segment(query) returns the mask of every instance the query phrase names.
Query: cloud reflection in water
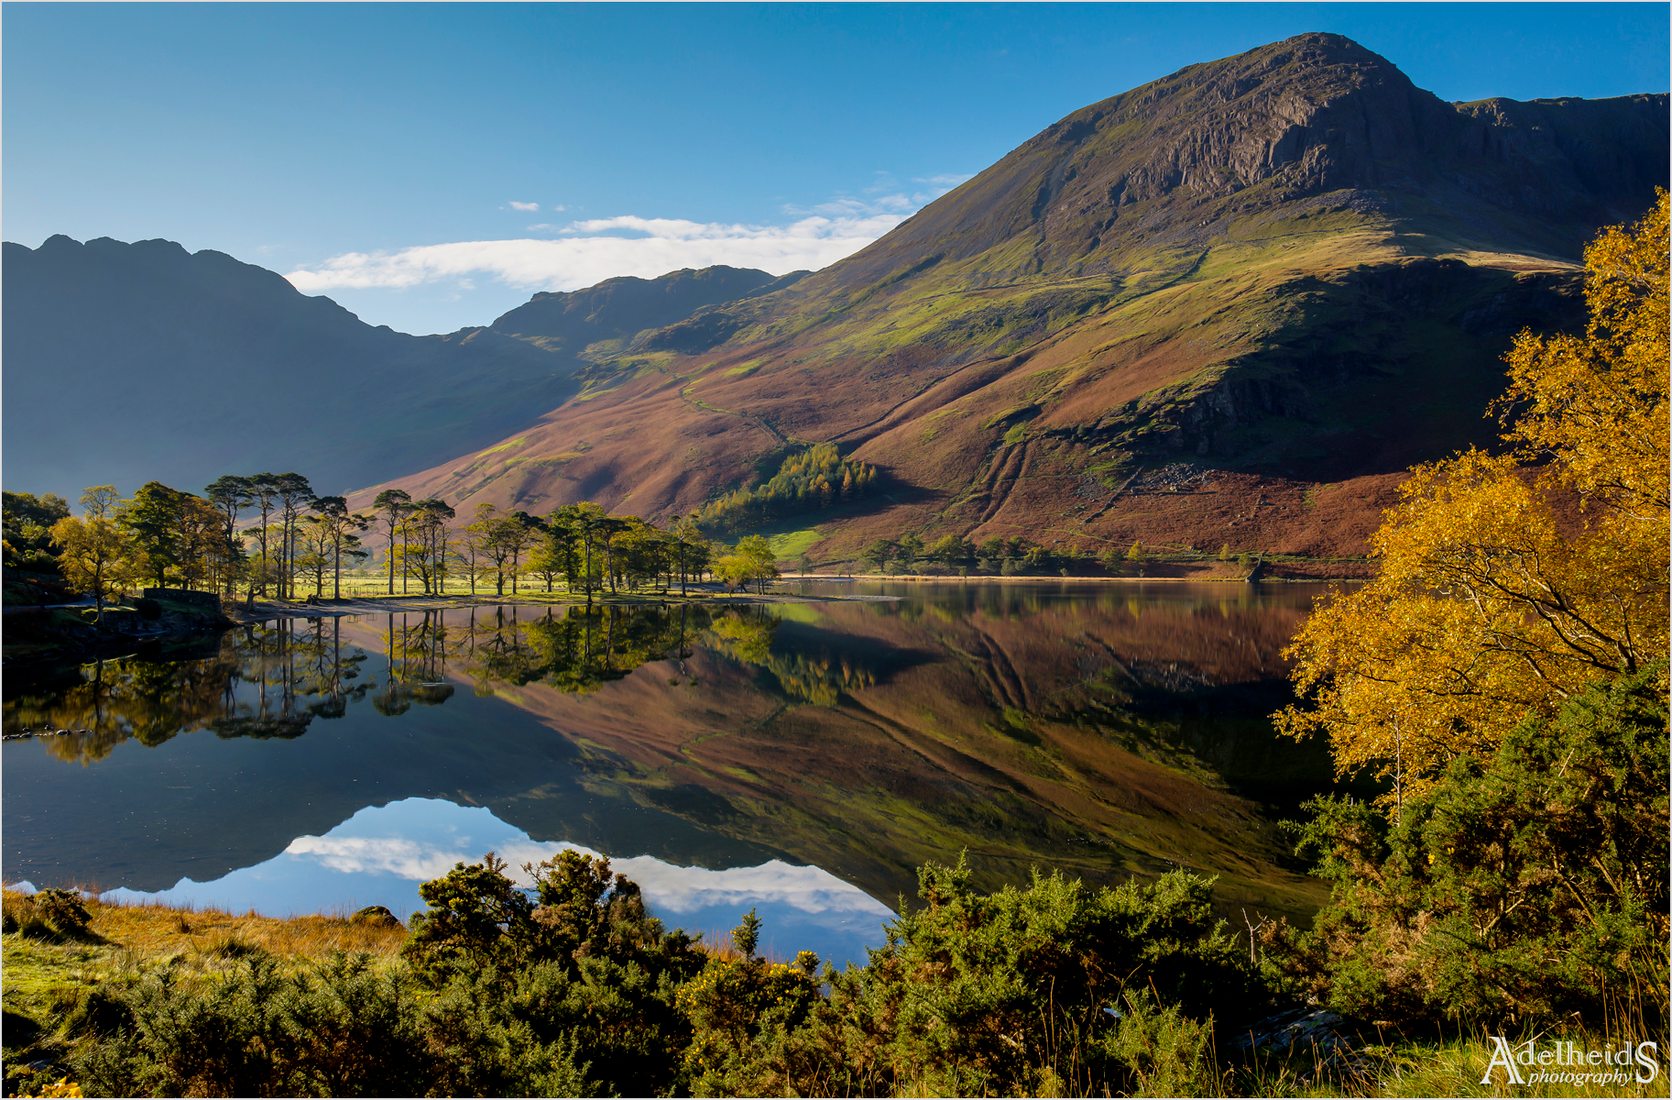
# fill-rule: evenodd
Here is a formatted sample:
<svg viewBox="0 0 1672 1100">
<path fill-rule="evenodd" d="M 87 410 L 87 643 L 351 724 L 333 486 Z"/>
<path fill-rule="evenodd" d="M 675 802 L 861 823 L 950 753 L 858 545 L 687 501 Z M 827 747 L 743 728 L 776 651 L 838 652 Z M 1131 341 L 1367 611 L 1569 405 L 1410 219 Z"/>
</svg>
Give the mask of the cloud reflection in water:
<svg viewBox="0 0 1672 1100">
<path fill-rule="evenodd" d="M 279 856 L 205 884 L 185 879 L 170 889 L 149 894 L 120 888 L 106 893 L 113 900 L 159 900 L 281 916 L 315 912 L 346 913 L 366 905 L 384 905 L 403 918 L 423 906 L 416 887 L 492 850 L 509 863 L 515 878 L 527 885 L 521 865 L 547 859 L 562 847 L 602 855 L 576 844 L 537 841 L 483 809 L 435 799 L 412 798 L 361 810 L 325 835 L 297 837 Z M 864 960 L 864 948 L 882 942 L 882 923 L 893 914 L 888 907 L 822 869 L 772 860 L 758 866 L 723 869 L 678 866 L 647 855 L 611 859 L 612 868 L 640 884 L 651 911 L 667 923 L 714 939 L 732 927 L 751 905 L 763 917 L 762 950 L 785 959 L 806 947 L 835 962 Z"/>
</svg>

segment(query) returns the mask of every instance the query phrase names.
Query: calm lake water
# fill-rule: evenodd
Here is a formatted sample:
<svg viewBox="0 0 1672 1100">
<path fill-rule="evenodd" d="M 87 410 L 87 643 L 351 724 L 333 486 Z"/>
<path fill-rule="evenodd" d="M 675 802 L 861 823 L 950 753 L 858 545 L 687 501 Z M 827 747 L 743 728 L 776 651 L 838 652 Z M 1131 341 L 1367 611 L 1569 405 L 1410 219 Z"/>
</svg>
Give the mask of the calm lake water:
<svg viewBox="0 0 1672 1100">
<path fill-rule="evenodd" d="M 7 881 L 82 887 L 281 915 L 385 905 L 403 918 L 421 906 L 416 886 L 492 849 L 515 866 L 570 846 L 601 854 L 639 883 L 663 920 L 717 938 L 753 905 L 764 919 L 762 947 L 784 958 L 807 946 L 834 960 L 862 960 L 924 861 L 968 858 L 983 886 L 1023 880 L 1035 865 L 1110 883 L 1180 865 L 1218 875 L 1222 909 L 1305 915 L 1322 895 L 1288 858 L 1273 821 L 1329 780 L 1324 748 L 1276 739 L 1265 717 L 1288 699 L 1280 651 L 1321 589 L 1313 586 L 817 583 L 802 590 L 842 600 L 741 607 L 462 608 L 276 622 L 235 630 L 190 659 L 6 670 L 3 727 L 89 731 L 3 744 L 3 874 Z"/>
</svg>

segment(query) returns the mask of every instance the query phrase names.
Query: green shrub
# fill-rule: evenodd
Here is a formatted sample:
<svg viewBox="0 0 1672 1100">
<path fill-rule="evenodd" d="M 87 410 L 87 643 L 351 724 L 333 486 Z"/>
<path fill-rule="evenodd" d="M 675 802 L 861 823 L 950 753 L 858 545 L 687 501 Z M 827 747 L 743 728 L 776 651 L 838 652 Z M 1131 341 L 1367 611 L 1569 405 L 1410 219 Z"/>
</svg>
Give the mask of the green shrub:
<svg viewBox="0 0 1672 1100">
<path fill-rule="evenodd" d="M 702 971 L 678 989 L 676 1005 L 691 1027 L 691 1038 L 681 1057 L 689 1088 L 696 1095 L 783 1095 L 810 1091 L 792 1047 L 799 1046 L 797 1033 L 821 998 L 819 979 L 802 967 L 768 962 L 752 955 L 734 961 L 712 956 Z"/>
<path fill-rule="evenodd" d="M 506 864 L 489 851 L 481 864 L 459 864 L 442 877 L 420 885 L 420 895 L 428 909 L 414 914 L 409 923 L 410 934 L 402 952 L 420 975 L 440 984 L 452 972 L 474 972 L 489 967 L 514 963 L 531 947 L 538 931 L 532 920 L 533 901 L 504 874 Z"/>
<path fill-rule="evenodd" d="M 928 866 L 919 871 L 922 907 L 902 913 L 868 967 L 850 970 L 834 979 L 825 1025 L 849 1061 L 844 1087 L 857 1091 L 924 1091 L 941 1094 L 1130 1091 L 1144 1080 L 1177 1075 L 1161 1052 L 1146 1062 L 1136 1054 L 1136 1039 L 1121 1047 L 1118 1034 L 1135 995 L 1146 992 L 1210 1034 L 1213 1019 L 1236 1022 L 1263 1006 L 1246 957 L 1210 910 L 1211 882 L 1178 870 L 1155 882 L 1092 890 L 1059 875 L 1036 875 L 1029 886 L 980 895 L 969 887 L 969 871 L 961 861 L 957 867 Z M 1165 1016 L 1172 1034 L 1184 1036 L 1183 1024 Z"/>
<path fill-rule="evenodd" d="M 74 938 L 86 935 L 89 931 L 90 915 L 80 895 L 76 892 L 62 889 L 48 888 L 34 894 L 34 903 L 37 914 L 46 924 L 61 935 Z"/>
<path fill-rule="evenodd" d="M 751 910 L 731 937 L 742 954 L 707 952 L 646 914 L 639 889 L 600 860 L 571 851 L 529 868 L 532 890 L 518 889 L 497 858 L 459 867 L 421 888 L 430 909 L 414 917 L 403 959 L 380 971 L 364 956 L 335 955 L 293 975 L 262 950 L 233 942 L 205 957 L 223 968 L 201 975 L 167 963 L 132 981 L 120 977 L 57 1012 L 74 1047 L 68 1066 L 89 1094 L 244 1095 L 738 1095 L 1198 1093 L 1218 1089 L 1211 1053 L 1216 1021 L 1235 1022 L 1263 1007 L 1245 949 L 1236 947 L 1209 909 L 1211 882 L 1177 871 L 1153 883 L 1094 889 L 1054 874 L 990 894 L 973 891 L 966 865 L 920 870 L 920 907 L 902 912 L 868 965 L 837 973 L 806 951 L 786 965 L 756 955 L 761 922 Z"/>
<path fill-rule="evenodd" d="M 463 865 L 420 888 L 429 909 L 413 916 L 404 953 L 423 982 L 440 991 L 449 1013 L 430 1015 L 444 1061 L 451 1063 L 446 1091 L 499 1093 L 587 1085 L 633 1096 L 666 1091 L 676 1080 L 689 1029 L 673 1007 L 676 988 L 702 968 L 704 956 L 684 932 L 664 933 L 660 922 L 648 915 L 638 885 L 610 871 L 608 861 L 566 849 L 545 862 L 525 868 L 533 880 L 533 897 L 517 888 L 491 853 L 481 864 Z M 529 1068 L 519 1066 L 511 1053 L 523 1045 L 536 1052 Z"/>
<path fill-rule="evenodd" d="M 168 966 L 153 971 L 121 993 L 91 993 L 81 1011 L 66 1017 L 66 1031 L 89 1035 L 69 1061 L 75 1078 L 90 1095 L 419 1095 L 439 1075 L 420 1028 L 422 1017 L 402 975 L 374 973 L 366 956 L 333 955 L 305 973 L 282 975 L 273 957 L 251 948 L 227 972 L 193 977 Z"/>
<path fill-rule="evenodd" d="M 1667 710 L 1664 666 L 1575 696 L 1552 719 L 1523 722 L 1485 762 L 1458 758 L 1431 790 L 1395 809 L 1393 821 L 1377 808 L 1343 798 L 1314 800 L 1299 848 L 1333 884 L 1331 902 L 1319 916 L 1311 945 L 1323 960 L 1329 1001 L 1343 1011 L 1385 1019 L 1536 1025 L 1574 1017 L 1599 1026 L 1626 1005 L 1658 1030 L 1667 1018 L 1668 858 Z"/>
<path fill-rule="evenodd" d="M 418 1095 L 427 1088 L 431 1074 L 415 999 L 403 973 L 374 973 L 368 956 L 337 953 L 329 957 L 312 974 L 286 984 L 278 1005 L 284 1055 L 281 1075 L 286 1088 L 297 1095 L 345 1096 L 350 1095 L 393 1096 Z"/>
<path fill-rule="evenodd" d="M 1148 992 L 1140 991 L 1126 994 L 1118 1023 L 1100 1037 L 1100 1055 L 1127 1070 L 1130 1095 L 1154 1097 L 1206 1096 L 1218 1094 L 1220 1084 L 1212 1070 L 1212 1026 L 1183 1013 L 1176 1005 L 1158 1006 Z"/>
<path fill-rule="evenodd" d="M 425 1006 L 422 1025 L 434 1074 L 427 1087 L 431 1096 L 596 1095 L 603 1091 L 587 1077 L 588 1065 L 580 1058 L 577 1039 L 558 1030 L 556 1037 L 544 1040 L 534 1027 L 513 1008 L 513 1003 L 504 997 L 510 978 L 490 970 L 473 975 L 457 974 Z M 544 977 L 536 967 L 529 979 L 536 984 Z"/>
</svg>

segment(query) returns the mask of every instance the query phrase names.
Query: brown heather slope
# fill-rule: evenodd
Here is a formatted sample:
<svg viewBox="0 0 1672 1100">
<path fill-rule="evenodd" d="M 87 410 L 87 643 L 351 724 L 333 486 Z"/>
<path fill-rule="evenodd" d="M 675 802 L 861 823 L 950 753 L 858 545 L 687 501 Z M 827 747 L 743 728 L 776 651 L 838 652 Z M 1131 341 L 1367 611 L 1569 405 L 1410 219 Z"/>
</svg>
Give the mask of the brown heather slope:
<svg viewBox="0 0 1672 1100">
<path fill-rule="evenodd" d="M 881 469 L 885 488 L 863 507 L 804 519 L 824 536 L 814 558 L 839 558 L 877 535 L 1020 535 L 1079 549 L 1149 543 L 1339 555 L 1358 553 L 1404 467 L 1494 435 L 1481 410 L 1503 385 L 1500 355 L 1518 329 L 1563 327 L 1577 321 L 1577 257 L 1596 226 L 1636 216 L 1667 177 L 1667 96 L 1450 105 L 1416 88 L 1389 62 L 1341 37 L 1314 33 L 1183 71 L 1068 116 L 854 256 L 776 292 L 717 307 L 639 337 L 590 376 L 586 390 L 510 441 L 392 482 L 414 493 L 542 511 L 583 498 L 665 520 L 763 475 L 792 447 L 826 439 Z"/>
</svg>

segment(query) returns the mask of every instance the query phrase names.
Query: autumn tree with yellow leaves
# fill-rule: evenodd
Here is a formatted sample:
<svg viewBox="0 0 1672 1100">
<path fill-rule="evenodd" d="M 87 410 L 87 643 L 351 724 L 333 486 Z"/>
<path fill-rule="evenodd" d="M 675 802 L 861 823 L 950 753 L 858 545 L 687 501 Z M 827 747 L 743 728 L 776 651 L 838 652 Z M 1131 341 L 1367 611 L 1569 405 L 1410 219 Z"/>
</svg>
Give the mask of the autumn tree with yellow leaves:
<svg viewBox="0 0 1672 1100">
<path fill-rule="evenodd" d="M 1414 470 L 1373 542 L 1378 574 L 1362 588 L 1322 602 L 1289 649 L 1302 701 L 1278 717 L 1291 734 L 1326 733 L 1341 774 L 1371 773 L 1388 785 L 1380 805 L 1341 795 L 1313 798 L 1296 828 L 1297 850 L 1332 889 L 1310 930 L 1292 937 L 1290 963 L 1310 995 L 1344 1013 L 1422 1026 L 1619 1028 L 1662 1035 L 1669 1021 L 1668 711 L 1668 197 L 1661 191 L 1653 209 L 1634 227 L 1606 229 L 1586 251 L 1588 324 L 1583 334 L 1518 337 L 1508 356 L 1510 386 L 1496 406 L 1506 425 L 1503 453 L 1470 452 Z"/>
<path fill-rule="evenodd" d="M 1378 574 L 1366 586 L 1322 602 L 1289 650 L 1302 702 L 1279 715 L 1280 726 L 1293 735 L 1328 734 L 1340 774 L 1366 772 L 1391 780 L 1393 800 L 1422 789 L 1455 758 L 1487 756 L 1524 718 L 1548 715 L 1588 686 L 1664 662 L 1668 648 L 1668 197 L 1665 191 L 1636 226 L 1606 229 L 1586 250 L 1588 325 L 1583 335 L 1520 335 L 1508 355 L 1510 387 L 1497 406 L 1507 425 L 1504 454 L 1472 451 L 1414 470 L 1371 544 Z"/>
</svg>

